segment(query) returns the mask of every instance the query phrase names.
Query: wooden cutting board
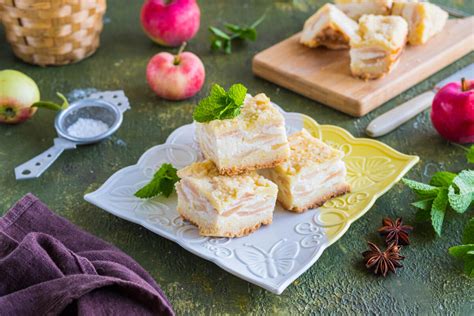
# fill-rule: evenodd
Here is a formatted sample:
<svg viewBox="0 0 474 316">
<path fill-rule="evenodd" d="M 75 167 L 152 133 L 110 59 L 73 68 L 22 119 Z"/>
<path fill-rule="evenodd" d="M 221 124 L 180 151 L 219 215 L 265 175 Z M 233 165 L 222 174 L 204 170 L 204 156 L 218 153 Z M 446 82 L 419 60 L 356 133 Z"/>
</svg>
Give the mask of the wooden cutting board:
<svg viewBox="0 0 474 316">
<path fill-rule="evenodd" d="M 310 48 L 299 44 L 299 33 L 257 54 L 253 59 L 253 71 L 256 75 L 348 114 L 359 117 L 364 115 L 465 55 L 474 50 L 474 16 L 469 18 L 448 20 L 443 32 L 432 38 L 427 44 L 419 46 L 408 46 L 402 56 L 399 64 L 390 74 L 379 80 L 365 81 L 352 77 L 350 73 L 348 50 L 340 51 L 334 51 L 323 48 Z"/>
</svg>

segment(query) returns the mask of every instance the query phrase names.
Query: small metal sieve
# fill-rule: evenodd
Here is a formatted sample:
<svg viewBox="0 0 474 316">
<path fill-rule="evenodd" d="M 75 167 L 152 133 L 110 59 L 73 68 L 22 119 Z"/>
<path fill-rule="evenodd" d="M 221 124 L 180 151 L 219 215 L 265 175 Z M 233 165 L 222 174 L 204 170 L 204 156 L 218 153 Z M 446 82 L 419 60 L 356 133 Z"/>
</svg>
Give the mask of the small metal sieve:
<svg viewBox="0 0 474 316">
<path fill-rule="evenodd" d="M 122 123 L 123 119 L 123 112 L 129 108 L 128 101 L 122 91 L 97 93 L 88 98 L 73 103 L 66 109 L 57 114 L 55 121 L 55 128 L 59 137 L 54 139 L 54 145 L 39 155 L 15 168 L 15 175 L 17 180 L 24 179 L 38 178 L 61 154 L 64 150 L 75 149 L 77 145 L 85 145 L 100 142 L 115 133 Z M 103 133 L 93 137 L 76 137 L 68 133 L 68 128 L 80 118 L 99 120 L 108 125 L 108 130 Z"/>
</svg>

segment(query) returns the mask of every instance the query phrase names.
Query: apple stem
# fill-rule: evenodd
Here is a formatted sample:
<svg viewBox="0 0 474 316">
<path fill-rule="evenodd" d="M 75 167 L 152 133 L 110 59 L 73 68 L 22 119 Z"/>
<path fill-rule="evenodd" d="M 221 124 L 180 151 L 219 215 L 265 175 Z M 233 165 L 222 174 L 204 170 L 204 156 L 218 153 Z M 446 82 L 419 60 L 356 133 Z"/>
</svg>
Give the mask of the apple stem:
<svg viewBox="0 0 474 316">
<path fill-rule="evenodd" d="M 464 92 L 469 90 L 469 85 L 468 81 L 464 78 L 462 78 L 461 81 L 461 90 Z"/>
<path fill-rule="evenodd" d="M 175 56 L 174 61 L 174 65 L 179 65 L 181 60 L 181 54 L 184 50 L 187 44 L 187 42 L 183 42 L 178 52 Z"/>
</svg>

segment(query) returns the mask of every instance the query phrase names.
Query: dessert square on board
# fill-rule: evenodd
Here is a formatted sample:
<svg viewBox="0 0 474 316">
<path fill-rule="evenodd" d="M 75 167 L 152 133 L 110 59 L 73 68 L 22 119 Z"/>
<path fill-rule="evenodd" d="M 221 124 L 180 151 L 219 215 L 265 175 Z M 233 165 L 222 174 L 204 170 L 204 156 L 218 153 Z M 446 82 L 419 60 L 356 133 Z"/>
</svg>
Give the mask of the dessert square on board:
<svg viewBox="0 0 474 316">
<path fill-rule="evenodd" d="M 259 94 L 254 97 L 247 97 L 241 110 L 241 114 L 234 119 L 216 120 L 205 123 L 196 122 L 196 137 L 205 158 L 213 161 L 221 174 L 233 175 L 257 169 L 274 167 L 289 158 L 289 148 L 285 128 L 285 120 L 281 113 L 270 103 L 270 99 L 264 94 Z"/>
<path fill-rule="evenodd" d="M 274 208 L 276 203 L 278 189 L 276 185 L 258 174 L 254 171 L 241 175 L 230 176 L 220 175 L 213 162 L 208 160 L 201 162 L 196 162 L 178 171 L 178 175 L 181 179 L 176 185 L 178 199 L 177 210 L 182 218 L 199 227 L 199 235 L 221 237 L 238 237 L 247 235 L 258 229 L 262 224 L 266 225 L 272 222 Z"/>
<path fill-rule="evenodd" d="M 360 38 L 351 41 L 350 57 L 351 61 L 350 65 L 352 74 L 363 79 L 376 79 L 382 77 L 393 69 L 397 65 L 406 42 L 408 31 L 408 26 L 406 21 L 402 18 L 398 16 L 386 16 L 364 15 L 359 21 L 359 34 Z"/>
<path fill-rule="evenodd" d="M 418 45 L 426 43 L 431 37 L 440 32 L 441 32 L 445 25 L 448 18 L 448 13 L 432 3 L 422 2 L 418 3 L 410 2 L 394 2 L 392 9 L 392 15 L 402 16 L 408 23 L 409 32 L 408 33 L 408 43 L 414 45 Z"/>
<path fill-rule="evenodd" d="M 285 209 L 296 212 L 301 212 L 315 207 L 320 206 L 333 197 L 345 194 L 350 191 L 350 186 L 346 181 L 346 168 L 342 159 L 344 155 L 342 151 L 333 148 L 313 136 L 304 129 L 302 131 L 294 133 L 288 138 L 290 145 L 290 159 L 286 162 L 274 168 L 262 170 L 261 173 L 278 185 L 278 200 Z"/>
<path fill-rule="evenodd" d="M 331 4 L 327 3 L 308 19 L 306 21 L 300 39 L 300 43 L 310 47 L 324 46 L 330 49 L 349 49 L 349 44 L 351 39 L 357 36 L 357 30 L 358 26 L 356 22 L 348 17 L 335 6 Z"/>
</svg>

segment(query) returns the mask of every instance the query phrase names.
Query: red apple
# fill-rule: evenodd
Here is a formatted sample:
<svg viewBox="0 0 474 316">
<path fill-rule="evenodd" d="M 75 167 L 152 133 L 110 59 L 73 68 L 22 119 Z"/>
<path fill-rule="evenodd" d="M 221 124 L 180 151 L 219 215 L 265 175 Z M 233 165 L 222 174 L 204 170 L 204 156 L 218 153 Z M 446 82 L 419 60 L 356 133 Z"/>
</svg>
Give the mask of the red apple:
<svg viewBox="0 0 474 316">
<path fill-rule="evenodd" d="M 453 82 L 446 85 L 437 92 L 432 104 L 431 118 L 433 125 L 440 135 L 451 141 L 459 143 L 474 143 L 474 80 L 464 80 L 463 78 L 462 82 Z"/>
<path fill-rule="evenodd" d="M 190 52 L 182 52 L 185 45 L 184 43 L 176 56 L 166 52 L 159 53 L 152 57 L 148 63 L 146 72 L 148 84 L 157 95 L 165 99 L 172 100 L 182 100 L 193 96 L 200 91 L 205 80 L 205 71 L 204 66 L 200 59 L 194 54 Z"/>
<path fill-rule="evenodd" d="M 12 70 L 4 70 L 0 72 L 0 123 L 9 124 L 16 124 L 25 121 L 34 115 L 37 109 L 36 107 L 32 107 L 33 103 L 40 101 L 40 93 L 37 85 L 30 77 L 18 71 Z"/>
<path fill-rule="evenodd" d="M 144 4 L 141 11 L 141 23 L 147 35 L 154 41 L 161 45 L 174 47 L 178 46 L 194 37 L 198 30 L 200 25 L 200 10 L 195 0 L 147 0 Z"/>
</svg>

